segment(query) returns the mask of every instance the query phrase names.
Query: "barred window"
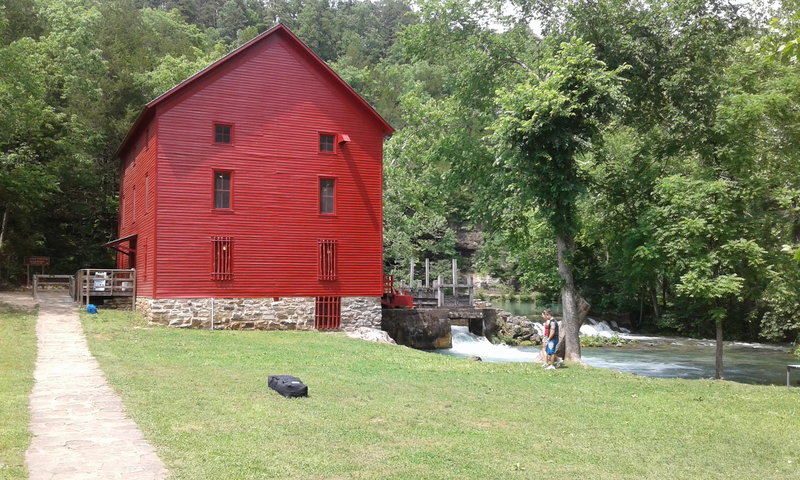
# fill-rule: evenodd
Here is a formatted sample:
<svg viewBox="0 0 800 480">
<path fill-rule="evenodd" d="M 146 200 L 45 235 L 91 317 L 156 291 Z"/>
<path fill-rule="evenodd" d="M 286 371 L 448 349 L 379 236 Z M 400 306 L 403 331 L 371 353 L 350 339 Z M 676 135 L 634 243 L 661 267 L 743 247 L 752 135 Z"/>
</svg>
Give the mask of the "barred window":
<svg viewBox="0 0 800 480">
<path fill-rule="evenodd" d="M 232 261 L 232 254 L 233 238 L 226 236 L 216 236 L 212 237 L 213 253 L 213 264 L 212 279 L 217 280 L 233 280 Z"/>
<path fill-rule="evenodd" d="M 336 280 L 337 275 L 336 240 L 330 240 L 320 239 L 318 242 L 318 276 L 319 280 Z"/>
<path fill-rule="evenodd" d="M 316 297 L 315 314 L 315 329 L 336 329 L 340 328 L 341 318 L 341 297 Z"/>
</svg>

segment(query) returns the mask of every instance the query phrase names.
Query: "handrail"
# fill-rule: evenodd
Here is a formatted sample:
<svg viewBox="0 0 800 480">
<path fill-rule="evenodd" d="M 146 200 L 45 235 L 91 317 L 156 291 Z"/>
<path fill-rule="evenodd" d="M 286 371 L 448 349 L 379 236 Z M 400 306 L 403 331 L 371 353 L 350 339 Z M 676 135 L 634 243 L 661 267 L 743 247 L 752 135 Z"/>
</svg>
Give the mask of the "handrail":
<svg viewBox="0 0 800 480">
<path fill-rule="evenodd" d="M 36 274 L 33 274 L 33 283 L 32 294 L 34 299 L 37 299 L 38 286 L 62 286 L 71 287 L 74 277 L 70 275 Z"/>
<path fill-rule="evenodd" d="M 76 272 L 74 286 L 71 292 L 74 300 L 83 303 L 88 303 L 90 297 L 95 296 L 109 297 L 114 296 L 130 296 L 135 297 L 136 294 L 135 269 L 81 269 Z"/>
</svg>

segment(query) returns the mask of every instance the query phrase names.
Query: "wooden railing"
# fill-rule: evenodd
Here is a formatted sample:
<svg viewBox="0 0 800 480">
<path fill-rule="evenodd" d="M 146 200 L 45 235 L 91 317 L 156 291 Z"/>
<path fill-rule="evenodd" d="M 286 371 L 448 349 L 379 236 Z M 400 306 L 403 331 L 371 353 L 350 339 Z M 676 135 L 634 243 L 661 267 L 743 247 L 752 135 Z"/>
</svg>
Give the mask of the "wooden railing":
<svg viewBox="0 0 800 480">
<path fill-rule="evenodd" d="M 419 284 L 412 286 L 406 286 L 404 282 L 400 282 L 400 287 L 414 297 L 414 305 L 418 308 L 470 307 L 472 307 L 474 302 L 474 286 L 471 275 L 467 275 L 462 283 L 457 279 L 457 284 L 449 283 L 445 283 L 441 275 L 433 283 L 432 287 L 428 288 Z"/>
<path fill-rule="evenodd" d="M 419 308 L 468 307 L 472 307 L 474 302 L 474 287 L 472 275 L 466 275 L 463 283 L 461 283 L 456 259 L 452 259 L 451 283 L 445 283 L 443 276 L 440 276 L 430 284 L 430 259 L 425 259 L 424 283 L 415 279 L 415 261 L 410 261 L 409 285 L 401 281 L 400 288 L 407 290 L 414 298 L 414 305 Z"/>
<path fill-rule="evenodd" d="M 136 288 L 135 279 L 135 269 L 82 269 L 75 273 L 75 280 L 71 286 L 71 295 L 74 300 L 88 305 L 90 297 L 135 297 Z"/>
<path fill-rule="evenodd" d="M 37 299 L 37 292 L 40 287 L 54 286 L 59 287 L 66 287 L 72 292 L 74 280 L 74 276 L 70 275 L 58 275 L 36 274 L 33 277 L 33 297 Z"/>
</svg>

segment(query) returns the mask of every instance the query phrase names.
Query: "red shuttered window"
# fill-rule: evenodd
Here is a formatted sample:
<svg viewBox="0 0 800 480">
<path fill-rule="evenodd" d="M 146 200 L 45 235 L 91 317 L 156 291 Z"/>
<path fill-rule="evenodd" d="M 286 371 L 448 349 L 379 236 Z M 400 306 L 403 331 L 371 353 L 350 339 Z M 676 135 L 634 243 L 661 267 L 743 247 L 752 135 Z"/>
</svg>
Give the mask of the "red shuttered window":
<svg viewBox="0 0 800 480">
<path fill-rule="evenodd" d="M 341 316 L 341 297 L 316 297 L 315 322 L 315 329 L 336 329 L 340 328 Z"/>
<path fill-rule="evenodd" d="M 318 242 L 318 276 L 319 280 L 336 280 L 337 276 L 337 267 L 336 240 L 324 239 L 320 239 Z"/>
<path fill-rule="evenodd" d="M 233 238 L 226 236 L 216 236 L 212 237 L 213 253 L 213 264 L 212 279 L 217 280 L 233 280 L 232 261 L 232 254 Z"/>
</svg>

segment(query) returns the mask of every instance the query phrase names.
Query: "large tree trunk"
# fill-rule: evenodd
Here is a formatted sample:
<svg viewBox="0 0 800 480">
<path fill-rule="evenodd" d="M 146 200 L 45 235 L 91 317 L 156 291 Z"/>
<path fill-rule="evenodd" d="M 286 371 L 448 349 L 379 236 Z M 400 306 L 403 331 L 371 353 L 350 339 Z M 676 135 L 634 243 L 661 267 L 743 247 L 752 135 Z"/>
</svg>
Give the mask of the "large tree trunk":
<svg viewBox="0 0 800 480">
<path fill-rule="evenodd" d="M 724 379 L 723 370 L 723 319 L 716 319 L 716 341 L 715 364 L 715 379 Z"/>
<path fill-rule="evenodd" d="M 5 239 L 5 236 L 9 211 L 9 205 L 6 205 L 2 218 L 2 222 L 0 222 L 0 251 L 2 251 Z"/>
<path fill-rule="evenodd" d="M 558 265 L 559 273 L 563 281 L 561 292 L 563 313 L 562 324 L 559 346 L 563 346 L 563 352 L 562 356 L 566 361 L 581 362 L 581 350 L 579 334 L 580 327 L 588 314 L 589 304 L 579 294 L 575 286 L 573 274 L 572 258 L 575 250 L 574 239 L 571 234 L 557 235 Z"/>
<path fill-rule="evenodd" d="M 654 286 L 651 292 L 651 299 L 653 310 L 654 319 L 658 320 L 661 316 L 657 293 L 657 286 Z"/>
</svg>

